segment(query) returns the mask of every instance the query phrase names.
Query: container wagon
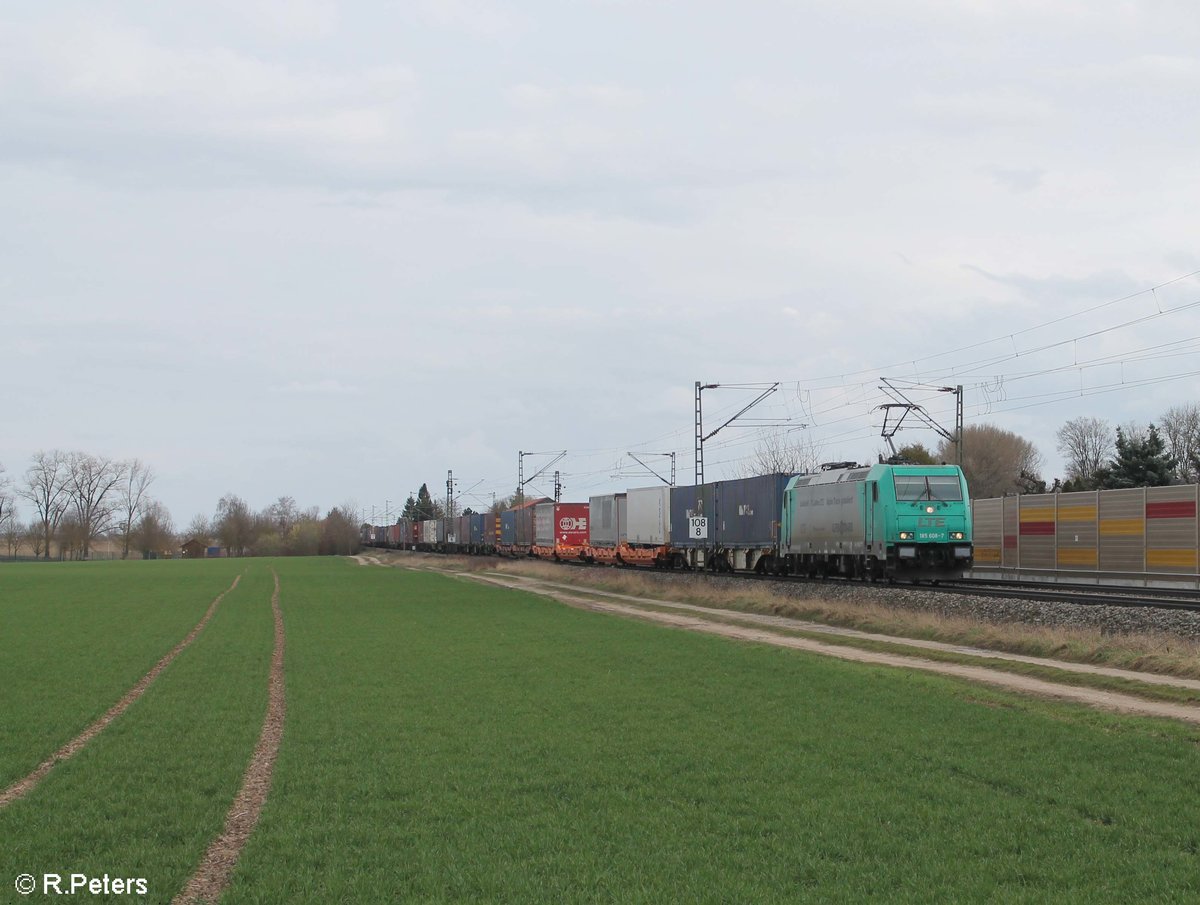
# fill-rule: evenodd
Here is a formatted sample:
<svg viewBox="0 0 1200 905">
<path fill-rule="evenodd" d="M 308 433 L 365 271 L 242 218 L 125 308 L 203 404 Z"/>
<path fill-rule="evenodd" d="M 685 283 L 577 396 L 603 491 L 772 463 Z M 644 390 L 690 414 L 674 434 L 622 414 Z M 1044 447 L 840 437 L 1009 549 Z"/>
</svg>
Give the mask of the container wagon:
<svg viewBox="0 0 1200 905">
<path fill-rule="evenodd" d="M 674 488 L 671 494 L 671 533 L 672 563 L 673 567 L 704 568 L 717 571 L 777 572 L 783 494 L 791 475 L 777 473 L 740 479 Z"/>
</svg>

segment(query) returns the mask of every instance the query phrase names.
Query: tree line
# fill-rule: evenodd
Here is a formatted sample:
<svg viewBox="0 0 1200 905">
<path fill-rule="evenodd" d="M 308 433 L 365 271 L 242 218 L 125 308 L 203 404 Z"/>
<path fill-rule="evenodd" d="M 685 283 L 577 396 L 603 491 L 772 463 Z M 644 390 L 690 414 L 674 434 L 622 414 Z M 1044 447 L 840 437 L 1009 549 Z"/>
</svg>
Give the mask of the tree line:
<svg viewBox="0 0 1200 905">
<path fill-rule="evenodd" d="M 156 476 L 152 468 L 137 459 L 121 460 L 79 451 L 50 450 L 35 453 L 27 470 L 15 479 L 0 464 L 0 531 L 10 556 L 27 547 L 37 557 L 51 558 L 51 547 L 56 544 L 61 558 L 88 558 L 94 543 L 101 537 L 116 537 L 124 559 L 133 551 L 147 552 L 158 549 L 173 533 L 169 514 L 162 504 L 148 494 Z M 18 520 L 18 501 L 32 506 L 33 515 L 26 523 Z"/>
<path fill-rule="evenodd" d="M 322 517 L 317 506 L 302 510 L 291 497 L 282 497 L 258 513 L 234 493 L 221 497 L 213 517 L 196 516 L 183 532 L 177 532 L 168 509 L 149 492 L 157 476 L 152 468 L 138 459 L 121 460 L 79 451 L 49 450 L 35 453 L 26 471 L 14 477 L 0 463 L 0 539 L 11 558 L 25 551 L 38 558 L 87 559 L 100 539 L 114 541 L 123 560 L 133 554 L 147 558 L 177 552 L 181 544 L 192 539 L 207 547 L 215 542 L 231 556 L 346 554 L 357 552 L 360 536 L 352 504 L 332 508 Z M 32 515 L 26 520 L 19 519 L 18 506 L 24 506 Z"/>
<path fill-rule="evenodd" d="M 182 537 L 183 541 L 196 540 L 205 545 L 215 541 L 231 556 L 275 556 L 350 555 L 360 550 L 360 534 L 354 505 L 349 503 L 333 507 L 322 517 L 317 506 L 301 509 L 291 496 L 283 496 L 257 513 L 238 495 L 228 494 L 221 498 L 211 520 L 202 515 L 195 516 Z"/>
</svg>

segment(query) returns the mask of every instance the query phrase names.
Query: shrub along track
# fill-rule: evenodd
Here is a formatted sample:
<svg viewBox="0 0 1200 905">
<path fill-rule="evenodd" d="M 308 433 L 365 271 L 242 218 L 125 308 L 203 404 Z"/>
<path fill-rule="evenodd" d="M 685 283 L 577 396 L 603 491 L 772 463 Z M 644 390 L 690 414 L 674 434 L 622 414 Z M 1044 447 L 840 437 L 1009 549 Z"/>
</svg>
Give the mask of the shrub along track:
<svg viewBox="0 0 1200 905">
<path fill-rule="evenodd" d="M 713 620 L 735 618 L 781 628 L 797 628 L 848 637 L 881 638 L 902 645 L 950 650 L 957 653 L 1035 663 L 1062 670 L 1116 676 L 1147 683 L 1193 688 L 1196 681 L 1040 658 L 1032 658 L 888 636 L 874 636 L 861 632 L 776 617 L 767 617 L 636 597 L 498 573 L 454 573 L 470 579 L 542 595 L 574 607 L 654 622 L 659 624 L 731 638 L 791 648 L 857 662 L 933 672 L 1034 695 L 1085 704 L 1101 709 L 1136 715 L 1162 717 L 1200 724 L 1200 707 L 1140 698 L 1132 695 L 1054 682 L 993 668 L 940 661 L 828 643 L 746 625 Z M 687 610 L 687 615 L 647 607 Z M 613 603 L 596 597 L 614 598 Z"/>
<path fill-rule="evenodd" d="M 271 600 L 274 622 L 274 645 L 269 681 L 268 707 L 259 739 L 243 779 L 243 784 L 228 812 L 223 830 L 208 848 L 199 866 L 183 889 L 173 900 L 173 905 L 190 905 L 201 902 L 215 902 L 228 885 L 240 854 L 256 825 L 271 788 L 274 767 L 282 738 L 286 709 L 284 671 L 285 634 L 280 602 L 280 586 L 278 574 L 272 570 L 275 585 Z"/>
<path fill-rule="evenodd" d="M 73 756 L 140 698 L 167 667 L 187 648 L 192 644 L 211 619 L 224 597 L 235 590 L 241 578 L 240 573 L 228 588 L 215 598 L 204 615 L 191 631 L 115 704 L 81 733 L 56 751 L 29 774 L 0 792 L 0 808 L 7 806 L 30 792 L 46 777 L 55 766 Z"/>
</svg>

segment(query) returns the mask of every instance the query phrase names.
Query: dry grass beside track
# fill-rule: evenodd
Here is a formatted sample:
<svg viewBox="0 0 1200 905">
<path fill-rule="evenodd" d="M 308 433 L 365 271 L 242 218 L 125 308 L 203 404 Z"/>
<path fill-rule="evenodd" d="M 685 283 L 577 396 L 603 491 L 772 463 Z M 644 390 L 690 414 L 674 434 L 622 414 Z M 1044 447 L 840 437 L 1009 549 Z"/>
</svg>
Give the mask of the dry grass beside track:
<svg viewBox="0 0 1200 905">
<path fill-rule="evenodd" d="M 811 598 L 796 598 L 768 585 L 746 589 L 743 585 L 732 591 L 710 582 L 689 582 L 682 573 L 679 581 L 663 582 L 661 576 L 620 569 L 577 569 L 542 562 L 402 553 L 376 553 L 382 561 L 419 567 L 426 561 L 429 567 L 469 572 L 500 572 L 655 599 L 665 599 L 730 610 L 777 615 L 904 638 L 914 638 L 999 651 L 1190 678 L 1200 678 L 1200 643 L 1169 634 L 1107 634 L 1095 629 L 1054 627 L 951 616 L 887 605 L 888 591 L 911 594 L 913 590 L 863 585 L 855 586 L 878 600 Z"/>
</svg>

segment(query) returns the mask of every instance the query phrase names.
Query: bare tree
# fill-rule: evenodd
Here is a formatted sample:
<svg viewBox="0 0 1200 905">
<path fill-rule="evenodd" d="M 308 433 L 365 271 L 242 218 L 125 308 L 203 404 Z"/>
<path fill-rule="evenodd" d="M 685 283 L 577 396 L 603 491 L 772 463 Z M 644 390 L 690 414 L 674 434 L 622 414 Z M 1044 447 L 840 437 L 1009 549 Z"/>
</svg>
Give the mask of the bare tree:
<svg viewBox="0 0 1200 905">
<path fill-rule="evenodd" d="M 212 529 L 209 520 L 202 514 L 196 514 L 189 524 L 185 532 L 186 538 L 195 539 L 200 541 L 207 546 L 212 537 Z"/>
<path fill-rule="evenodd" d="M 128 558 L 133 534 L 148 502 L 147 491 L 157 476 L 151 467 L 135 458 L 127 463 L 119 494 L 120 531 L 122 540 L 122 559 Z"/>
<path fill-rule="evenodd" d="M 158 501 L 146 498 L 140 508 L 141 514 L 135 527 L 133 540 L 144 559 L 162 553 L 174 546 L 174 530 L 170 513 L 163 504 Z"/>
<path fill-rule="evenodd" d="M 230 556 L 244 556 L 253 543 L 254 525 L 253 514 L 245 501 L 233 494 L 228 494 L 219 500 L 217 513 L 212 525 L 212 529 L 221 542 L 227 549 Z"/>
<path fill-rule="evenodd" d="M 117 490 L 123 483 L 128 467 L 126 463 L 101 456 L 80 452 L 73 452 L 67 457 L 66 480 L 70 501 L 81 537 L 81 554 L 84 559 L 88 558 L 92 541 L 111 526 L 117 504 Z"/>
<path fill-rule="evenodd" d="M 325 518 L 319 548 L 320 554 L 347 555 L 358 552 L 360 545 L 360 538 L 354 515 L 355 508 L 352 502 L 342 506 L 331 509 Z"/>
<path fill-rule="evenodd" d="M 8 532 L 16 523 L 15 498 L 11 491 L 11 480 L 6 476 L 4 467 L 0 463 L 0 532 Z M 16 555 L 11 551 L 9 555 Z"/>
<path fill-rule="evenodd" d="M 86 533 L 74 510 L 69 508 L 64 514 L 60 522 L 56 536 L 60 559 L 79 559 L 84 558 L 85 540 Z"/>
<path fill-rule="evenodd" d="M 1066 478 L 1092 485 L 1098 478 L 1101 471 L 1112 458 L 1115 452 L 1115 432 L 1106 420 L 1093 417 L 1079 417 L 1067 421 L 1057 432 L 1057 449 L 1066 462 Z"/>
<path fill-rule="evenodd" d="M 64 455 L 58 449 L 49 452 L 39 451 L 34 455 L 32 463 L 25 473 L 23 484 L 18 488 L 19 495 L 33 504 L 36 514 L 35 524 L 41 537 L 35 547 L 35 555 L 50 558 L 50 547 L 68 505 L 66 478 L 66 463 Z"/>
<path fill-rule="evenodd" d="M 291 528 L 301 517 L 300 511 L 294 499 L 290 496 L 282 496 L 267 508 L 265 515 L 272 528 L 281 539 L 286 538 Z"/>
<path fill-rule="evenodd" d="M 1167 452 L 1175 460 L 1174 473 L 1176 478 L 1183 482 L 1196 482 L 1200 476 L 1200 406 L 1195 403 L 1185 403 L 1168 409 L 1160 418 L 1161 434 L 1166 443 Z"/>
<path fill-rule="evenodd" d="M 742 465 L 740 471 L 742 478 L 770 474 L 802 474 L 816 471 L 821 461 L 822 446 L 809 435 L 804 435 L 799 439 L 790 442 L 786 432 L 771 432 L 763 435 L 750 459 Z"/>
<path fill-rule="evenodd" d="M 27 534 L 29 528 L 18 521 L 15 516 L 8 518 L 3 527 L 3 534 L 9 557 L 16 557 L 19 552 Z"/>
<path fill-rule="evenodd" d="M 35 521 L 31 521 L 25 528 L 25 532 L 24 539 L 28 544 L 35 558 L 41 557 L 44 549 L 48 549 L 46 542 L 43 525 Z"/>
<path fill-rule="evenodd" d="M 1023 492 L 1032 486 L 1038 486 L 1043 457 L 1031 442 L 1010 431 L 989 424 L 976 424 L 965 427 L 963 432 L 964 454 L 962 466 L 972 498 L 983 498 L 1001 496 L 1007 493 Z M 949 462 L 956 461 L 955 443 L 943 439 L 938 450 L 938 460 Z"/>
</svg>

